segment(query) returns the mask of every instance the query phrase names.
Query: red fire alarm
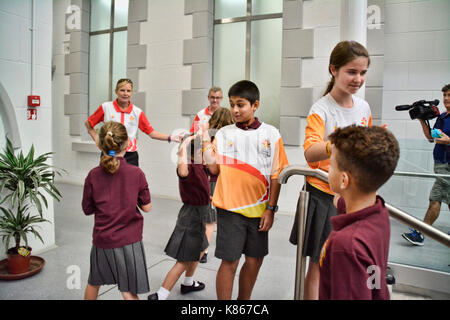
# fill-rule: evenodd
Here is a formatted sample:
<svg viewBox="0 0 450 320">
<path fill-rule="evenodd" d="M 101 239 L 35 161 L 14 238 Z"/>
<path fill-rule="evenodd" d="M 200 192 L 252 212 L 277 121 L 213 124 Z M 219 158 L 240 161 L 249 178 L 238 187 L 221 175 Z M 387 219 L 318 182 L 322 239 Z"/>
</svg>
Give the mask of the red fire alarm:
<svg viewBox="0 0 450 320">
<path fill-rule="evenodd" d="M 33 95 L 29 95 L 28 98 L 28 106 L 31 107 L 36 107 L 40 106 L 40 96 Z"/>
</svg>

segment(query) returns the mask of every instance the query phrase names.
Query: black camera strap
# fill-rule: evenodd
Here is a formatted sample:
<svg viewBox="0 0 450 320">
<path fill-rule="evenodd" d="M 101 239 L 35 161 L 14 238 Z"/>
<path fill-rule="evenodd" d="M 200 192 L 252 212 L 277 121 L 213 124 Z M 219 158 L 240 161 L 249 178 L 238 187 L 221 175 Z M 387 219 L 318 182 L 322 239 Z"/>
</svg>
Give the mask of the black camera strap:
<svg viewBox="0 0 450 320">
<path fill-rule="evenodd" d="M 429 120 L 423 120 L 426 124 L 428 128 L 430 136 L 431 136 L 431 130 L 432 130 L 430 125 Z"/>
</svg>

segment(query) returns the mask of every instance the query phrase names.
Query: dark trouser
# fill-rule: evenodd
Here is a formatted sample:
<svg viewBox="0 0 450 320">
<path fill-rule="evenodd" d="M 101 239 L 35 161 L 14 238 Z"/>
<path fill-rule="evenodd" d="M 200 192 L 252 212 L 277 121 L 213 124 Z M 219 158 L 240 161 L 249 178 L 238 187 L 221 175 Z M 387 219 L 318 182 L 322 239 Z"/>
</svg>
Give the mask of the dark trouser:
<svg viewBox="0 0 450 320">
<path fill-rule="evenodd" d="M 306 190 L 310 193 L 309 198 L 305 229 L 303 253 L 304 257 L 309 256 L 312 262 L 319 262 L 320 254 L 322 247 L 332 230 L 330 218 L 337 215 L 337 211 L 333 204 L 333 200 L 334 196 L 320 190 L 307 183 L 306 186 Z M 296 246 L 298 242 L 297 238 L 299 213 L 297 210 L 289 241 Z"/>
<path fill-rule="evenodd" d="M 126 152 L 124 156 L 124 157 L 127 162 L 128 163 L 137 166 L 139 166 L 139 159 L 138 152 L 136 151 L 132 152 Z"/>
</svg>

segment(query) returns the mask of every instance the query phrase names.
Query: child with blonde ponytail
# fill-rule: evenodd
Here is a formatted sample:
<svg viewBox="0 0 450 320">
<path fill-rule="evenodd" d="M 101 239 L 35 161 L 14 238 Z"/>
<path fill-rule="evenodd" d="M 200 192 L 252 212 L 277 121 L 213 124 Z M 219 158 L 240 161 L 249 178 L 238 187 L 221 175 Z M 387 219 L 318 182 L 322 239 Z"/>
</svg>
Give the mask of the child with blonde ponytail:
<svg viewBox="0 0 450 320">
<path fill-rule="evenodd" d="M 124 300 L 138 299 L 137 294 L 142 294 L 149 291 L 149 285 L 145 255 L 142 239 L 143 227 L 143 217 L 138 208 L 148 213 L 151 208 L 151 198 L 144 172 L 138 167 L 130 164 L 125 161 L 124 157 L 129 141 L 128 135 L 125 126 L 118 122 L 105 122 L 100 130 L 99 135 L 99 145 L 103 152 L 100 165 L 90 171 L 85 181 L 82 202 L 82 209 L 86 215 L 95 215 L 95 220 L 93 234 L 93 242 L 90 257 L 90 270 L 88 282 L 85 292 L 85 299 L 90 300 L 97 299 L 100 285 L 117 284 Z"/>
</svg>

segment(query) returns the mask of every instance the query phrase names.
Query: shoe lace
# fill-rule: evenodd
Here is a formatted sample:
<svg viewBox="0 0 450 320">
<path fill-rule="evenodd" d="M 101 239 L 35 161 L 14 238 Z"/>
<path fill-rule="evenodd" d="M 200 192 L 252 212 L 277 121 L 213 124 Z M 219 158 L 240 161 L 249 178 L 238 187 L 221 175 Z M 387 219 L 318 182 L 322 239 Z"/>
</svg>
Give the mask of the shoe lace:
<svg viewBox="0 0 450 320">
<path fill-rule="evenodd" d="M 412 235 L 415 236 L 416 236 L 420 237 L 421 235 L 421 233 L 415 229 L 413 228 L 409 228 L 411 232 Z"/>
</svg>

